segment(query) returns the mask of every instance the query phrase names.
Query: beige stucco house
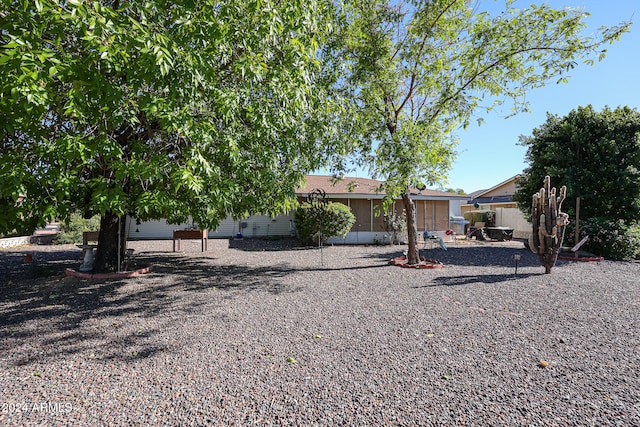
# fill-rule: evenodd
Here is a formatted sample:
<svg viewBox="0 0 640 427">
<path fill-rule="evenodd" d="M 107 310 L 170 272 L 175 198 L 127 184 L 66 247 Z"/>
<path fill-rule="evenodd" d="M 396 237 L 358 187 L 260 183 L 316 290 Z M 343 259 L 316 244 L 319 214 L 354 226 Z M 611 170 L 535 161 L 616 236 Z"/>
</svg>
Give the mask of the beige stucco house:
<svg viewBox="0 0 640 427">
<path fill-rule="evenodd" d="M 345 177 L 338 181 L 333 180 L 331 176 L 319 175 L 308 175 L 306 179 L 305 185 L 295 191 L 300 201 L 304 201 L 312 191 L 323 190 L 328 200 L 342 203 L 350 207 L 356 218 L 354 226 L 345 238 L 331 238 L 328 243 L 339 244 L 359 244 L 385 240 L 385 230 L 381 206 L 385 193 L 380 191 L 382 181 L 367 178 Z M 416 206 L 418 231 L 444 232 L 450 228 L 450 216 L 460 216 L 461 202 L 466 201 L 466 196 L 427 189 L 421 191 L 416 189 L 411 192 L 411 196 Z M 240 233 L 246 238 L 261 237 L 290 236 L 295 227 L 293 211 L 276 217 L 254 215 L 240 221 L 235 221 L 231 218 L 224 219 L 216 230 L 209 230 L 209 238 L 226 238 L 233 237 Z M 188 228 L 193 224 L 167 224 L 165 220 L 151 221 L 136 224 L 135 220 L 129 220 L 127 236 L 130 240 L 148 239 L 171 239 L 174 229 Z M 399 199 L 395 205 L 397 212 L 403 211 L 402 203 Z"/>
</svg>

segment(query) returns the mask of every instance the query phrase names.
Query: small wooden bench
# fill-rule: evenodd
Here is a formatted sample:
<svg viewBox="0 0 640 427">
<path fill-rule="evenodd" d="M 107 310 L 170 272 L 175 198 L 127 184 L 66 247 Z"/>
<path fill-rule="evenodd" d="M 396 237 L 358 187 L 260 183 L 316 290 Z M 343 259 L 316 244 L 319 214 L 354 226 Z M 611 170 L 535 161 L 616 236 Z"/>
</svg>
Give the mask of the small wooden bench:
<svg viewBox="0 0 640 427">
<path fill-rule="evenodd" d="M 206 229 L 202 230 L 196 229 L 194 230 L 173 230 L 173 252 L 177 251 L 176 250 L 176 240 L 178 250 L 180 250 L 180 244 L 182 239 L 201 239 L 201 251 L 203 252 L 208 250 L 208 232 Z"/>
</svg>

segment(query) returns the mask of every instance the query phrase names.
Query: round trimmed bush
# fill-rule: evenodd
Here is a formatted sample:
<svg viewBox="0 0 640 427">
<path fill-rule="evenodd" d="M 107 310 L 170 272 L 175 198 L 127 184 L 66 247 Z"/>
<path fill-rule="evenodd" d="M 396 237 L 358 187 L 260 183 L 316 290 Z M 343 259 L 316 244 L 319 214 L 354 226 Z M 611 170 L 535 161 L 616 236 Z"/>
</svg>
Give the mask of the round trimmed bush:
<svg viewBox="0 0 640 427">
<path fill-rule="evenodd" d="M 349 207 L 341 203 L 332 202 L 324 203 L 316 203 L 304 202 L 297 210 L 295 214 L 295 220 L 296 228 L 299 238 L 306 244 L 319 245 L 319 236 L 322 235 L 321 240 L 323 244 L 329 237 L 345 237 L 355 222 L 355 217 L 352 213 Z"/>
</svg>

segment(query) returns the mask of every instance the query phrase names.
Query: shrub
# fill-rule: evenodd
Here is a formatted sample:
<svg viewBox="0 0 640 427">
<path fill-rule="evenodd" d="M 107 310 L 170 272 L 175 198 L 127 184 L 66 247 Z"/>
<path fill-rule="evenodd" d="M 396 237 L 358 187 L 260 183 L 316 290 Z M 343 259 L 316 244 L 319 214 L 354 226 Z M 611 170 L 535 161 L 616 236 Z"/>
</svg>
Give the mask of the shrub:
<svg viewBox="0 0 640 427">
<path fill-rule="evenodd" d="M 638 135 L 640 131 L 640 111 L 626 107 L 619 107 L 614 110 L 606 107 L 599 113 L 591 105 L 577 108 L 563 117 L 548 115 L 546 122 L 532 131 L 532 136 L 522 136 L 519 143 L 527 148 L 526 160 L 529 165 L 517 182 L 517 190 L 513 197 L 520 209 L 529 218 L 531 211 L 532 197 L 540 188 L 545 176 L 549 175 L 556 186 L 567 185 L 567 198 L 563 204 L 563 211 L 569 214 L 570 218 L 575 218 L 577 197 L 581 198 L 580 214 L 585 218 L 613 218 L 636 222 L 640 216 L 640 175 L 637 168 L 640 163 L 640 147 Z"/>
<path fill-rule="evenodd" d="M 351 213 L 350 208 L 343 204 L 331 202 L 327 203 L 315 203 L 305 202 L 297 210 L 295 214 L 295 222 L 299 238 L 306 244 L 318 244 L 318 238 L 322 232 L 322 242 L 324 243 L 330 237 L 345 237 L 355 222 L 355 216 Z"/>
<path fill-rule="evenodd" d="M 580 221 L 580 239 L 587 235 L 590 237 L 581 249 L 612 260 L 628 260 L 640 257 L 640 223 L 635 222 L 631 223 L 627 223 L 622 220 L 611 220 L 607 218 L 593 218 Z M 565 245 L 573 244 L 575 241 L 575 227 L 565 237 Z"/>
<path fill-rule="evenodd" d="M 81 214 L 73 213 L 67 220 L 62 222 L 60 227 L 60 231 L 54 240 L 54 244 L 63 244 L 82 243 L 82 233 L 85 231 L 95 231 L 100 229 L 100 216 L 96 215 L 89 219 L 85 219 Z"/>
<path fill-rule="evenodd" d="M 383 220 L 385 227 L 385 231 L 389 234 L 391 234 L 391 242 L 395 244 L 400 240 L 407 238 L 407 232 L 406 213 L 403 211 L 400 215 L 393 212 L 385 215 Z"/>
</svg>

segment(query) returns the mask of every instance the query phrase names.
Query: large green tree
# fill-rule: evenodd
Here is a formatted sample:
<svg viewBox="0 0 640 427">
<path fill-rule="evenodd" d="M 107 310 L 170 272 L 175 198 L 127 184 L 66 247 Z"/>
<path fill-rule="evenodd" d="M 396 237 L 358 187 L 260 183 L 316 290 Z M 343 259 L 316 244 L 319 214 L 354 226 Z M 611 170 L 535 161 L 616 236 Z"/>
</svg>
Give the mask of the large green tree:
<svg viewBox="0 0 640 427">
<path fill-rule="evenodd" d="M 555 9 L 546 4 L 517 9 L 514 1 L 418 0 L 402 2 L 382 0 L 353 0 L 346 3 L 346 16 L 351 26 L 344 50 L 349 73 L 345 79 L 356 105 L 361 165 L 368 166 L 372 174 L 385 180 L 385 189 L 390 198 L 401 197 L 407 214 L 409 245 L 408 262 L 418 263 L 418 256 L 415 208 L 410 196 L 411 189 L 423 184 L 432 185 L 443 181 L 455 155 L 455 130 L 467 125 L 474 115 L 507 101 L 511 102 L 514 113 L 527 109 L 525 93 L 548 83 L 566 79 L 566 73 L 581 59 L 589 63 L 604 56 L 603 44 L 616 40 L 630 25 L 602 29 L 597 38 L 583 37 L 585 12 L 571 8 Z"/>
<path fill-rule="evenodd" d="M 623 221 L 630 223 L 640 218 L 640 111 L 626 107 L 619 107 L 613 110 L 607 107 L 600 112 L 595 111 L 592 106 L 578 107 L 563 117 L 549 114 L 545 123 L 533 130 L 531 136 L 521 136 L 521 143 L 527 147 L 526 159 L 529 165 L 524 171 L 514 197 L 524 214 L 530 214 L 532 195 L 539 190 L 546 175 L 554 182 L 567 187 L 567 198 L 563 205 L 564 209 L 574 219 L 576 215 L 576 199 L 580 197 L 580 219 L 597 218 Z"/>
<path fill-rule="evenodd" d="M 345 153 L 336 132 L 341 100 L 326 89 L 335 83 L 334 72 L 319 59 L 327 58 L 336 14 L 331 1 L 207 0 L 196 2 L 144 1 L 49 1 L 3 0 L 0 12 L 0 114 L 3 118 L 0 145 L 0 230 L 30 231 L 53 217 L 65 217 L 75 211 L 102 215 L 95 270 L 114 271 L 125 250 L 124 215 L 143 220 L 166 217 L 169 222 L 179 223 L 191 218 L 203 228 L 214 228 L 220 219 L 230 215 L 238 218 L 250 213 L 276 214 L 294 206 L 294 190 L 306 173 Z M 17 203 L 20 195 L 28 196 L 22 204 Z"/>
</svg>

